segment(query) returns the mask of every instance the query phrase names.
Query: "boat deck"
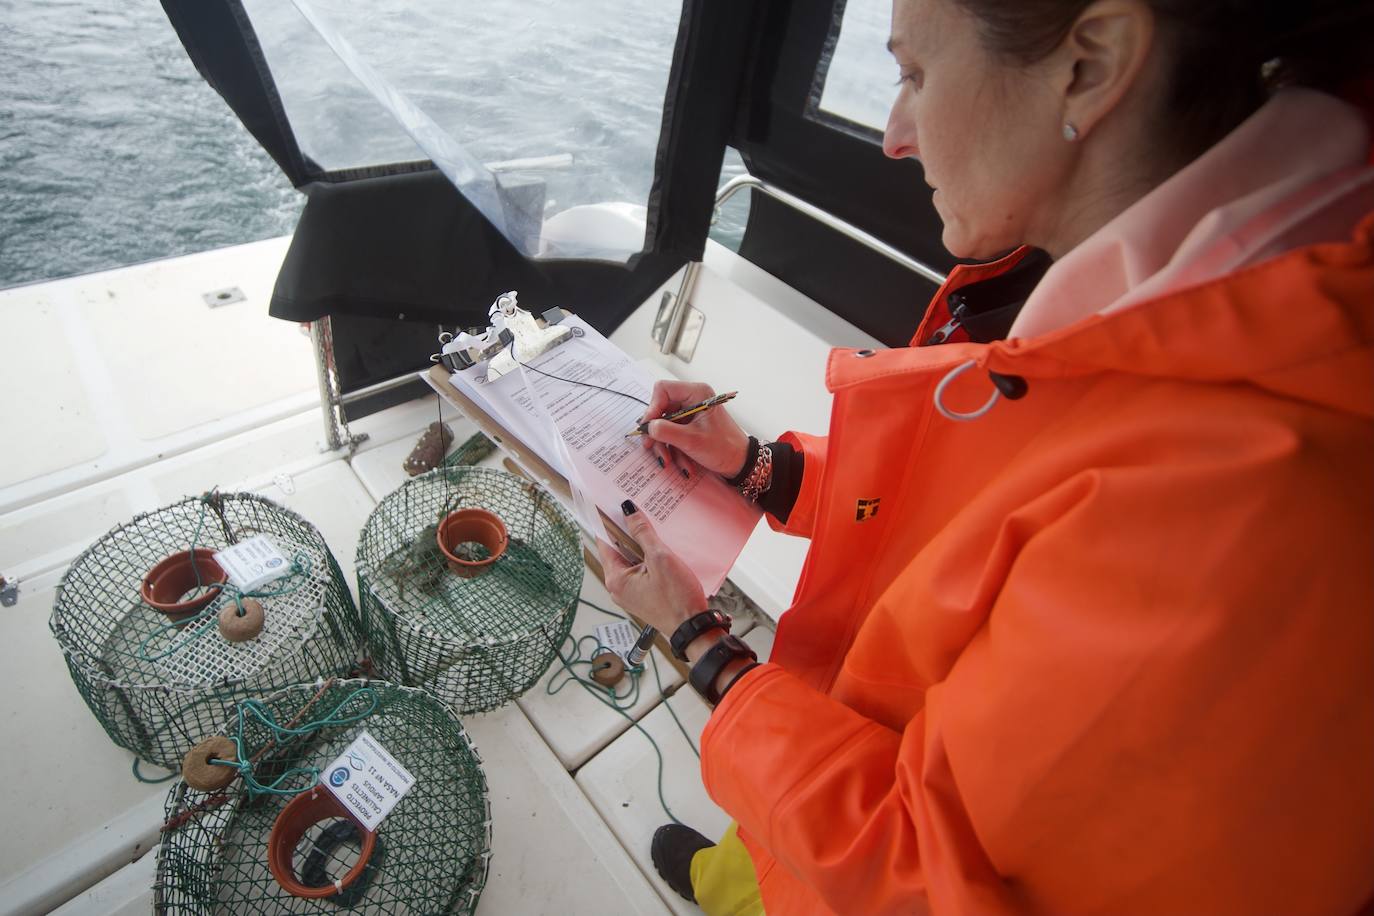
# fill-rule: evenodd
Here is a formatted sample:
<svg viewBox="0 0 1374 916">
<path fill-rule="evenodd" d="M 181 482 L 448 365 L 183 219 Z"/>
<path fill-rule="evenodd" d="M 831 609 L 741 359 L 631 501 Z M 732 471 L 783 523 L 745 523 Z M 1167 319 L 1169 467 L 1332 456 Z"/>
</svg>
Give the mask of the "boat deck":
<svg viewBox="0 0 1374 916">
<path fill-rule="evenodd" d="M 209 489 L 251 490 L 291 508 L 320 529 L 351 583 L 358 535 L 374 505 L 406 479 L 401 463 L 437 410 L 436 398 L 419 399 L 354 422 L 351 431 L 369 436 L 353 456 L 325 450 L 310 341 L 297 326 L 265 318 L 266 304 L 287 240 L 275 240 L 0 292 L 0 310 L 11 346 L 0 368 L 0 410 L 10 433 L 0 464 L 0 573 L 20 583 L 19 602 L 0 610 L 0 665 L 6 673 L 0 720 L 10 745 L 5 830 L 0 840 L 0 913 L 147 913 L 163 802 L 169 786 L 140 783 L 131 774 L 132 755 L 111 743 L 78 695 L 48 626 L 55 588 L 70 561 L 102 534 L 136 514 Z M 495 712 L 463 719 L 484 762 L 493 813 L 493 859 L 478 913 L 697 913 L 658 878 L 649 861 L 649 837 L 666 818 L 659 802 L 654 748 L 626 719 L 575 687 L 550 696 L 545 685 L 562 676 L 556 663 L 534 689 Z M 702 789 L 695 751 L 669 716 L 672 709 L 696 742 L 709 711 L 664 657 L 658 656 L 665 697 L 648 677 L 631 713 L 663 752 L 663 796 L 678 818 L 712 836 L 728 823 Z M 738 581 L 767 612 L 776 616 L 793 585 L 805 545 L 759 528 Z M 744 637 L 765 658 L 771 646 L 771 623 L 764 617 Z M 201 295 L 230 286 L 242 290 L 243 300 L 211 309 Z M 599 581 L 588 572 L 582 595 L 596 605 L 615 607 Z M 588 634 L 606 617 L 582 605 L 572 635 Z M 804 361 L 824 358 L 823 332 L 794 352 Z M 459 444 L 476 428 L 446 407 Z M 640 310 L 624 332 L 641 334 L 652 317 Z M 793 403 L 815 393 L 790 385 Z M 704 287 L 728 281 L 708 272 Z"/>
</svg>

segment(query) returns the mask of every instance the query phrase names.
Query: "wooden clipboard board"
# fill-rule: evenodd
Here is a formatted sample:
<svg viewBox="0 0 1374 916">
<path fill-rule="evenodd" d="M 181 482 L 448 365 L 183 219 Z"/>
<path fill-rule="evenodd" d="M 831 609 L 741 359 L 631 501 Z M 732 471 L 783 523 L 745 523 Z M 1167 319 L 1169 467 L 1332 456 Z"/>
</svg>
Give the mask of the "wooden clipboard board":
<svg viewBox="0 0 1374 916">
<path fill-rule="evenodd" d="M 436 365 L 420 375 L 439 395 L 461 412 L 510 456 L 506 462 L 508 468 L 537 484 L 545 486 L 566 503 L 572 503 L 572 493 L 568 481 L 522 440 L 511 433 L 496 419 L 452 383 L 447 369 L 441 365 Z M 610 538 L 628 554 L 643 557 L 643 550 L 598 508 L 605 530 L 593 535 Z M 665 634 L 657 632 L 655 643 L 665 656 L 686 679 L 690 675 L 687 666 L 674 657 Z M 604 585 L 604 573 L 599 558 L 584 549 L 583 555 L 587 565 Z M 631 619 L 642 628 L 643 623 L 630 614 Z"/>
</svg>

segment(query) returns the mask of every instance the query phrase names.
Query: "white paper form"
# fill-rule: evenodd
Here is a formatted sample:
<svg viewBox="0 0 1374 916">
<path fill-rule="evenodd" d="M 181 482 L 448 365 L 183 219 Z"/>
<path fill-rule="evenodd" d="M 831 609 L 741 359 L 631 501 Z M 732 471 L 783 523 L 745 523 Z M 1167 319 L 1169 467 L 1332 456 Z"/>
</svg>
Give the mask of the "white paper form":
<svg viewBox="0 0 1374 916">
<path fill-rule="evenodd" d="M 643 448 L 638 439 L 625 439 L 642 415 L 650 393 L 653 381 L 623 352 L 574 315 L 563 322 L 574 329 L 575 336 L 526 364 L 525 372 L 513 372 L 491 382 L 484 381 L 485 364 L 452 375 L 452 381 L 562 474 L 609 518 L 622 519 L 620 505 L 627 497 L 649 516 L 662 540 L 693 569 L 708 596 L 718 590 L 762 513 L 710 472 L 695 472 L 687 479 L 674 467 L 660 468 L 651 452 Z M 534 385 L 547 413 L 540 412 L 525 384 L 527 379 Z M 545 416 L 555 425 L 566 451 L 559 449 Z M 575 467 L 566 468 L 565 455 Z"/>
</svg>

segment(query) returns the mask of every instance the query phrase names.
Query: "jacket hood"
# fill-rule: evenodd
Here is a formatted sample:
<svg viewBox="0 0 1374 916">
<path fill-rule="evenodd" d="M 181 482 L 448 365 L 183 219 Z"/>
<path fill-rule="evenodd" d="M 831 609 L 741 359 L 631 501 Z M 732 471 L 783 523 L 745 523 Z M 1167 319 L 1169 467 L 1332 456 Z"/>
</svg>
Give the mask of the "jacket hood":
<svg viewBox="0 0 1374 916">
<path fill-rule="evenodd" d="M 984 369 L 1034 380 L 1108 371 L 1221 384 L 1248 383 L 1280 395 L 1374 419 L 1374 212 L 1360 222 L 1351 241 L 1307 246 L 1200 285 L 1179 290 L 1115 313 L 1096 315 L 1044 335 L 989 344 L 951 346 Z"/>
</svg>

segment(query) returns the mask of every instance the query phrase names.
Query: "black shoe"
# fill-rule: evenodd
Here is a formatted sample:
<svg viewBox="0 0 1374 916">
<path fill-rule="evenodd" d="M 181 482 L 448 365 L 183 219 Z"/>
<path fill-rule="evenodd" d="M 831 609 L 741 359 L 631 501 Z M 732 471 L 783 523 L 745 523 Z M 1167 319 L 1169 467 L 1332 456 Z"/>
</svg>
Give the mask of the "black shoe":
<svg viewBox="0 0 1374 916">
<path fill-rule="evenodd" d="M 656 870 L 672 889 L 689 902 L 696 902 L 690 878 L 690 866 L 693 857 L 699 850 L 717 845 L 693 829 L 674 823 L 661 826 L 656 830 L 651 843 L 651 857 Z"/>
</svg>

